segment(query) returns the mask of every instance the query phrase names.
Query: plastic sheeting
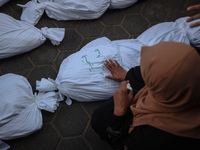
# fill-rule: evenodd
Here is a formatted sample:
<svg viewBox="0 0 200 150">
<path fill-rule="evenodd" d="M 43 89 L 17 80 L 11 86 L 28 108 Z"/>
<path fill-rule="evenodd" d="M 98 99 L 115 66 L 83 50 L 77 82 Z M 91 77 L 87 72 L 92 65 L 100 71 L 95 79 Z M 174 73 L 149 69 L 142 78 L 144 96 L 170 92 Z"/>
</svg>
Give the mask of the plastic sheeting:
<svg viewBox="0 0 200 150">
<path fill-rule="evenodd" d="M 51 18 L 58 20 L 75 20 L 92 19 L 96 19 L 100 17 L 109 7 L 113 9 L 118 8 L 124 8 L 129 6 L 137 2 L 137 0 L 125 0 L 127 1 L 121 0 L 96 0 L 98 1 L 90 0 L 33 0 L 26 3 L 28 4 L 22 5 L 17 4 L 22 7 L 23 11 L 21 16 L 21 20 L 28 22 L 34 25 L 39 21 L 44 12 L 45 11 L 47 15 Z"/>
<path fill-rule="evenodd" d="M 0 12 L 0 59 L 9 57 L 23 53 L 27 52 L 43 44 L 46 40 L 46 38 L 50 39 L 52 44 L 55 45 L 59 45 L 62 40 L 63 40 L 65 33 L 65 29 L 63 28 L 49 28 L 45 27 L 40 30 L 32 25 L 28 23 L 21 21 L 15 19 L 10 16 Z"/>
<path fill-rule="evenodd" d="M 31 86 L 25 77 L 19 75 L 13 74 L 6 74 L 1 76 L 0 77 L 0 93 L 1 97 L 0 102 L 1 103 L 0 108 L 0 140 L 8 140 L 12 139 L 26 136 L 38 130 L 42 127 L 42 118 L 41 109 L 43 109 L 47 111 L 54 112 L 57 108 L 59 104 L 58 105 L 59 98 L 57 93 L 53 91 L 54 92 L 43 93 L 45 92 L 40 92 L 37 94 L 33 95 L 33 92 Z"/>
</svg>

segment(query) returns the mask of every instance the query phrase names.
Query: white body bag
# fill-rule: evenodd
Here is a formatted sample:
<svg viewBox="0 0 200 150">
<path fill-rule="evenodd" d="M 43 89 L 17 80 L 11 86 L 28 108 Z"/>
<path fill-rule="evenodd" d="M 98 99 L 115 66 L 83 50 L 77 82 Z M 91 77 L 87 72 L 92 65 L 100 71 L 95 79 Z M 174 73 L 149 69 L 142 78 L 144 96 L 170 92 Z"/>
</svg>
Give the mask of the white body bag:
<svg viewBox="0 0 200 150">
<path fill-rule="evenodd" d="M 118 51 L 117 46 L 108 39 L 104 37 L 95 40 L 91 42 L 85 46 L 79 51 L 71 55 L 64 60 L 63 61 L 60 67 L 59 72 L 55 81 L 51 80 L 43 79 L 39 82 L 37 82 L 37 90 L 42 91 L 49 91 L 59 89 L 60 93 L 66 96 L 66 97 L 74 99 L 78 101 L 84 102 L 101 100 L 105 100 L 112 96 L 116 89 L 119 87 L 120 83 L 109 79 L 105 78 L 106 75 L 110 75 L 110 73 L 104 66 L 105 60 L 110 59 L 117 60 L 121 65 L 121 60 Z M 68 98 L 68 105 L 70 102 Z"/>
<path fill-rule="evenodd" d="M 57 108 L 59 104 L 58 103 L 59 100 L 58 95 L 56 92 L 50 92 L 46 93 L 42 92 L 39 92 L 38 95 L 33 95 L 33 92 L 31 86 L 25 77 L 19 75 L 13 74 L 6 74 L 1 76 L 0 77 L 0 104 L 1 102 L 0 109 L 0 140 L 8 140 L 12 139 L 26 136 L 38 130 L 42 127 L 42 118 L 41 109 L 48 110 L 46 111 L 54 112 Z"/>
<path fill-rule="evenodd" d="M 137 39 L 141 41 L 144 45 L 151 46 L 161 42 L 167 41 L 171 41 L 184 43 L 190 45 L 190 44 L 196 47 L 200 47 L 200 26 L 194 28 L 190 28 L 190 24 L 192 24 L 200 21 L 200 19 L 195 20 L 191 22 L 186 22 L 186 21 L 188 17 L 183 17 L 178 19 L 174 22 L 164 22 L 153 26 L 142 33 Z"/>
<path fill-rule="evenodd" d="M 45 27 L 40 30 L 32 25 L 28 23 L 21 21 L 15 19 L 10 16 L 0 12 L 0 59 L 9 57 L 23 53 L 27 52 L 43 44 L 46 40 L 46 38 L 50 39 L 53 45 L 59 45 L 62 40 L 63 40 L 65 33 L 65 29 L 63 28 L 49 28 Z"/>
<path fill-rule="evenodd" d="M 109 8 L 115 9 L 128 7 L 129 6 L 137 2 L 137 0 L 96 0 L 98 1 L 90 0 L 32 0 L 30 1 L 24 5 L 17 4 L 23 8 L 23 11 L 21 16 L 21 20 L 28 22 L 32 24 L 37 24 L 44 12 L 45 11 L 48 16 L 49 17 L 58 20 L 83 20 L 88 19 L 86 20 L 93 19 L 97 19 Z"/>
</svg>

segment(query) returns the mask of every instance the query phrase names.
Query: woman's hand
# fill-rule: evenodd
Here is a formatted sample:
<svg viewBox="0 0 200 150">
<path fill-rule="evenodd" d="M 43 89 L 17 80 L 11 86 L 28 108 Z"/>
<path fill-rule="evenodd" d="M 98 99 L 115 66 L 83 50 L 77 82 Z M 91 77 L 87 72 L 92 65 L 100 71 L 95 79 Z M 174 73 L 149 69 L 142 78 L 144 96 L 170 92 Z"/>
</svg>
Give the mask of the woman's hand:
<svg viewBox="0 0 200 150">
<path fill-rule="evenodd" d="M 119 64 L 116 60 L 114 61 L 113 62 L 110 58 L 109 61 L 107 59 L 104 64 L 107 69 L 111 72 L 112 76 L 106 76 L 106 78 L 112 79 L 112 80 L 120 82 L 125 80 L 126 75 L 127 73 Z"/>
<path fill-rule="evenodd" d="M 114 115 L 119 116 L 123 116 L 126 112 L 128 108 L 129 108 L 132 103 L 133 99 L 133 92 L 132 90 L 128 90 L 127 87 L 127 83 L 128 85 L 129 81 L 124 81 L 116 91 L 113 96 L 114 100 Z"/>
<path fill-rule="evenodd" d="M 198 5 L 194 5 L 187 8 L 187 12 L 188 11 L 200 10 L 200 4 L 196 4 Z M 200 13 L 198 14 L 197 14 L 193 16 L 192 16 L 185 21 L 190 22 L 197 19 L 200 19 Z M 197 22 L 193 24 L 190 25 L 191 28 L 195 27 L 200 26 L 200 21 L 198 22 Z"/>
</svg>

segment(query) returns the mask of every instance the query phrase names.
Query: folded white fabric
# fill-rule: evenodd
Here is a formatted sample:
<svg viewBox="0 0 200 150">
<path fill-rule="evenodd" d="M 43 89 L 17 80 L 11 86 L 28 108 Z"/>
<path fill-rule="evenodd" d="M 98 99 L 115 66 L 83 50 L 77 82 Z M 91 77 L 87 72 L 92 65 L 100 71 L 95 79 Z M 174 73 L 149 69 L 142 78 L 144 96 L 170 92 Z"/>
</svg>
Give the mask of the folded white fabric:
<svg viewBox="0 0 200 150">
<path fill-rule="evenodd" d="M 32 25 L 28 23 L 21 21 L 15 19 L 10 16 L 0 12 L 0 59 L 9 57 L 23 53 L 27 52 L 43 44 L 46 40 L 46 38 L 50 39 L 53 45 L 59 45 L 62 40 L 63 40 L 65 33 L 65 29 L 63 28 L 49 28 L 45 27 L 40 30 Z"/>
<path fill-rule="evenodd" d="M 183 43 L 190 44 L 197 47 L 200 47 L 200 27 L 190 28 L 189 25 L 195 22 L 200 21 L 200 19 L 187 23 L 186 20 L 189 17 L 178 18 L 175 22 L 166 22 L 155 25 L 144 32 L 137 38 L 139 40 L 145 45 L 151 46 L 160 42 L 167 41 L 181 42 Z"/>
<path fill-rule="evenodd" d="M 112 9 L 120 9 L 128 7 L 132 5 L 138 1 L 139 0 L 110 0 L 110 4 L 109 8 Z"/>
<path fill-rule="evenodd" d="M 10 0 L 0 0 L 0 8 L 2 6 Z"/>
<path fill-rule="evenodd" d="M 59 100 L 58 94 L 55 92 L 47 92 L 49 93 L 39 92 L 37 96 L 37 94 L 33 95 L 33 92 L 31 87 L 29 83 L 25 77 L 19 75 L 13 74 L 7 74 L 0 76 L 0 96 L 1 94 L 0 101 L 1 105 L 0 106 L 0 140 L 8 140 L 12 139 L 26 136 L 38 130 L 42 127 L 42 118 L 41 109 L 48 110 L 46 111 L 54 112 L 57 108 L 59 104 L 58 102 Z"/>
<path fill-rule="evenodd" d="M 71 55 L 64 60 L 63 61 L 60 67 L 59 72 L 55 81 L 50 79 L 42 79 L 41 81 L 37 81 L 36 85 L 36 89 L 40 91 L 52 91 L 58 89 L 60 93 L 68 97 L 66 103 L 71 104 L 70 98 L 74 99 L 78 101 L 85 102 L 101 100 L 105 100 L 112 96 L 116 89 L 119 87 L 120 83 L 109 79 L 105 78 L 106 75 L 110 75 L 110 73 L 104 66 L 104 62 L 108 59 L 117 60 L 121 65 L 121 60 L 118 51 L 117 46 L 108 39 L 104 37 L 95 40 L 89 43 L 85 46 L 79 51 Z"/>
<path fill-rule="evenodd" d="M 47 15 L 51 18 L 58 20 L 73 20 L 92 19 L 96 19 L 98 18 L 106 11 L 110 4 L 110 0 L 96 0 L 98 1 L 90 0 L 53 0 L 55 1 L 49 0 L 33 0 L 26 3 L 28 4 L 22 5 L 18 5 L 24 8 L 21 16 L 21 20 L 28 22 L 35 25 L 39 20 L 43 13 L 45 11 Z"/>
</svg>

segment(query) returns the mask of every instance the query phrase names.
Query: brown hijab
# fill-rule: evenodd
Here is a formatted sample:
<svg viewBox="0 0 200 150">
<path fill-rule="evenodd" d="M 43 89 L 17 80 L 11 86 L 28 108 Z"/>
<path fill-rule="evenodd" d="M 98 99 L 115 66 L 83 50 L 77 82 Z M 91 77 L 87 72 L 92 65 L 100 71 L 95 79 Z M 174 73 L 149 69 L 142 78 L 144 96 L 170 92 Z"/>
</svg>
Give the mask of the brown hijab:
<svg viewBox="0 0 200 150">
<path fill-rule="evenodd" d="M 146 86 L 140 90 L 136 96 L 135 96 L 133 104 L 130 107 L 132 111 L 134 116 L 133 123 L 130 128 L 130 133 L 136 126 L 145 125 L 150 125 L 157 128 L 175 135 L 187 137 L 200 139 L 200 57 L 194 48 L 188 45 L 182 43 L 168 42 L 164 42 L 150 47 L 143 47 L 141 53 L 141 73 L 145 82 Z"/>
</svg>

